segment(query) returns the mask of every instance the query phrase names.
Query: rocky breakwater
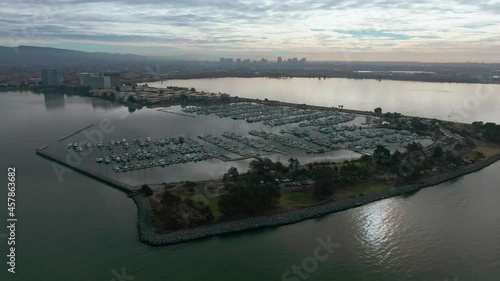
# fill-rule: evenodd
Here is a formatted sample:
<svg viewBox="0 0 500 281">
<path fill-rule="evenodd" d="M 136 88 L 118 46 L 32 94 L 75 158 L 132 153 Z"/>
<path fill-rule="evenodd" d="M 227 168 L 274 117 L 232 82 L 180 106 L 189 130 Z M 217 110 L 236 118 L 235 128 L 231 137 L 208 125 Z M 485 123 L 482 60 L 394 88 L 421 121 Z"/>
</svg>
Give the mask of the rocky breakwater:
<svg viewBox="0 0 500 281">
<path fill-rule="evenodd" d="M 287 213 L 279 214 L 268 216 L 260 216 L 234 221 L 204 226 L 162 234 L 157 232 L 148 201 L 142 194 L 138 193 L 132 196 L 138 208 L 138 220 L 137 224 L 140 241 L 153 246 L 162 246 L 174 244 L 216 236 L 240 232 L 249 230 L 290 224 L 313 218 L 356 207 L 383 199 L 415 192 L 425 187 L 436 185 L 449 180 L 471 173 L 475 172 L 500 160 L 500 154 L 489 159 L 468 167 L 451 172 L 426 180 L 406 185 L 391 187 L 384 190 L 345 200 L 313 206 Z"/>
</svg>

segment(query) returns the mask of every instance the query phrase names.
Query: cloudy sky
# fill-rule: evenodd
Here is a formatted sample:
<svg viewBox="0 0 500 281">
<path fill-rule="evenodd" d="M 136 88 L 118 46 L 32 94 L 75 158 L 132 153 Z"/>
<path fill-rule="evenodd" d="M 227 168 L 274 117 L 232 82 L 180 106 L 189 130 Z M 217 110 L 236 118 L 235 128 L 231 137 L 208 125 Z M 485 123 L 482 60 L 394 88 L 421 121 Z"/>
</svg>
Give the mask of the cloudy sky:
<svg viewBox="0 0 500 281">
<path fill-rule="evenodd" d="M 404 1 L 394 0 L 371 1 L 357 0 L 266 0 L 262 1 L 246 0 L 110 0 L 106 1 L 82 0 L 0 0 L 0 45 L 7 46 L 30 45 L 56 47 L 87 51 L 99 51 L 200 59 L 214 59 L 221 56 L 248 58 L 266 57 L 274 60 L 276 56 L 288 57 L 292 56 L 305 57 L 311 60 L 390 60 L 433 61 L 477 61 L 500 62 L 500 0 L 490 1 L 456 0 L 429 1 L 425 0 Z"/>
</svg>

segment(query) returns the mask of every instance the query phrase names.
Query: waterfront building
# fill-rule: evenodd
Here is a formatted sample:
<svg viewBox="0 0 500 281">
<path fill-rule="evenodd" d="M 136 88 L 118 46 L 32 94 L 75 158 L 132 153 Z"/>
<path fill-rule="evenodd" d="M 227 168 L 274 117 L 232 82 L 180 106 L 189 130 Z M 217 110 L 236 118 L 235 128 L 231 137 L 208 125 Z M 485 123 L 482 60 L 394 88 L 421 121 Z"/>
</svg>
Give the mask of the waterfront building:
<svg viewBox="0 0 500 281">
<path fill-rule="evenodd" d="M 110 86 L 113 87 L 120 86 L 121 84 L 121 77 L 120 72 L 101 72 L 101 76 L 105 76 L 110 77 Z"/>
<path fill-rule="evenodd" d="M 43 85 L 48 86 L 55 86 L 63 83 L 63 77 L 57 71 L 53 69 L 43 69 L 42 72 L 42 77 Z"/>
<path fill-rule="evenodd" d="M 92 89 L 106 89 L 111 88 L 111 77 L 109 76 L 96 75 L 87 73 L 81 73 L 80 76 L 80 85 L 89 87 Z"/>
</svg>

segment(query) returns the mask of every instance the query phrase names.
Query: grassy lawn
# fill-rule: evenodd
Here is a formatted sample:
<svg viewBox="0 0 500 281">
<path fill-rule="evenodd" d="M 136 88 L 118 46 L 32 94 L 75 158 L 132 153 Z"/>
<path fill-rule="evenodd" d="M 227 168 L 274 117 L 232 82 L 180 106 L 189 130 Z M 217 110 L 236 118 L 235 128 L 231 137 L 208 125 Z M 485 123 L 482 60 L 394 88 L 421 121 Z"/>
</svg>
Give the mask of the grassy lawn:
<svg viewBox="0 0 500 281">
<path fill-rule="evenodd" d="M 383 190 L 389 186 L 388 183 L 384 182 L 367 182 L 369 183 L 365 183 L 357 184 L 352 186 L 344 187 L 337 192 L 336 197 L 339 199 L 343 199 L 355 196 L 359 196 L 361 194 L 366 194 L 371 192 Z"/>
<path fill-rule="evenodd" d="M 480 152 L 484 154 L 486 158 L 488 158 L 500 153 L 500 145 L 496 144 L 489 143 L 485 143 L 478 146 L 477 146 L 475 150 Z"/>
<path fill-rule="evenodd" d="M 285 206 L 298 206 L 309 205 L 313 204 L 317 202 L 312 196 L 306 193 L 296 192 L 293 192 L 282 195 L 280 199 L 280 205 Z"/>
<path fill-rule="evenodd" d="M 205 203 L 208 203 L 208 205 L 212 212 L 215 217 L 219 217 L 221 214 L 218 207 L 218 203 L 220 198 L 219 196 L 213 197 L 206 197 L 200 194 L 182 194 L 181 197 L 183 200 L 186 199 L 191 199 L 195 201 L 200 201 Z"/>
</svg>

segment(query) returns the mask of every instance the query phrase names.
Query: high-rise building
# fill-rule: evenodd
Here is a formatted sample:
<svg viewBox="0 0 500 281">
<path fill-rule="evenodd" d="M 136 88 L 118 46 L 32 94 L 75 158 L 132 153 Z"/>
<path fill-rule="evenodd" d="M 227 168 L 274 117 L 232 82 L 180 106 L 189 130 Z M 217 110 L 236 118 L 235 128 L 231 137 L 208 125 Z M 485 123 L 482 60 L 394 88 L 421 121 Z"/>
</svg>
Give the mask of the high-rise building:
<svg viewBox="0 0 500 281">
<path fill-rule="evenodd" d="M 302 64 L 306 64 L 306 58 L 302 58 L 301 60 L 300 58 L 300 63 Z"/>
<path fill-rule="evenodd" d="M 43 85 L 48 86 L 53 86 L 57 85 L 62 84 L 63 80 L 63 78 L 56 70 L 50 69 L 46 69 L 42 70 L 42 77 Z"/>
<path fill-rule="evenodd" d="M 220 58 L 220 64 L 233 64 L 233 59 L 231 58 Z"/>
<path fill-rule="evenodd" d="M 283 61 L 282 57 L 278 57 L 277 59 L 277 63 L 283 63 Z"/>
<path fill-rule="evenodd" d="M 120 72 L 103 72 L 102 71 L 101 76 L 105 76 L 110 77 L 110 86 L 113 87 L 120 86 L 121 84 L 121 77 Z"/>
<path fill-rule="evenodd" d="M 236 62 L 238 64 L 242 63 L 241 62 L 241 59 L 239 57 Z"/>
</svg>

